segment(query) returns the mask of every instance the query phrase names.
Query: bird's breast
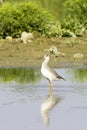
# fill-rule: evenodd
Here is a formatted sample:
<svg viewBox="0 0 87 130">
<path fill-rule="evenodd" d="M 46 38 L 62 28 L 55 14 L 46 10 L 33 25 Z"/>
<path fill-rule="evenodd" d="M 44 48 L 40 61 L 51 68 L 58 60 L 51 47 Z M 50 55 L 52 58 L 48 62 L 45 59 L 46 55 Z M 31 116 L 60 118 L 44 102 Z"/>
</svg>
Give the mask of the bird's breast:
<svg viewBox="0 0 87 130">
<path fill-rule="evenodd" d="M 41 69 L 41 71 L 42 75 L 51 81 L 54 79 L 54 75 L 52 75 L 52 73 L 48 70 L 44 68 L 45 69 Z"/>
</svg>

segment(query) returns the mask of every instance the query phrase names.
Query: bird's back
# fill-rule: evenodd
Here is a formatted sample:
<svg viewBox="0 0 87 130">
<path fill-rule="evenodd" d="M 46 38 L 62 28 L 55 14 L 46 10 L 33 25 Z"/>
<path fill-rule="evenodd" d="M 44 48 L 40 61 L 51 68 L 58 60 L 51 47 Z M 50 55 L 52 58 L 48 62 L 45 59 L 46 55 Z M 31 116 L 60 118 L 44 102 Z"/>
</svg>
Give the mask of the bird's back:
<svg viewBox="0 0 87 130">
<path fill-rule="evenodd" d="M 45 77 L 51 81 L 53 80 L 64 79 L 59 75 L 58 75 L 56 71 L 47 65 L 41 69 L 41 71 L 44 77 Z"/>
</svg>

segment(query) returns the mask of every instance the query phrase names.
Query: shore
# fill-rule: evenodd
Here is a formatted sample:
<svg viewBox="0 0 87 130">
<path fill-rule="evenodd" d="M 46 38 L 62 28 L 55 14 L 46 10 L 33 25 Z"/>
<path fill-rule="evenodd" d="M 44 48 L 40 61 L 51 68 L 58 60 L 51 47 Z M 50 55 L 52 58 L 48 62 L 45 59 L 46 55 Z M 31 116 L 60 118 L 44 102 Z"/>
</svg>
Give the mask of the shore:
<svg viewBox="0 0 87 130">
<path fill-rule="evenodd" d="M 61 52 L 65 54 L 64 56 L 60 55 L 54 58 L 53 54 L 49 54 L 51 55 L 51 59 L 49 64 L 53 67 L 58 68 L 75 67 L 82 67 L 87 66 L 87 36 L 83 36 L 85 37 L 80 37 L 76 38 L 76 42 L 78 43 L 73 43 L 75 42 L 74 40 L 72 44 L 72 39 L 70 38 L 50 38 L 42 37 L 34 38 L 31 43 L 23 44 L 25 43 L 20 42 L 20 40 L 14 39 L 12 41 L 6 40 L 0 40 L 0 67 L 40 67 L 43 60 L 44 60 L 43 56 L 45 55 L 43 54 L 49 53 L 46 50 L 51 48 L 53 45 L 57 48 L 59 52 Z M 74 58 L 74 54 L 77 54 L 75 53 L 79 53 L 83 54 L 83 57 L 81 58 Z"/>
</svg>

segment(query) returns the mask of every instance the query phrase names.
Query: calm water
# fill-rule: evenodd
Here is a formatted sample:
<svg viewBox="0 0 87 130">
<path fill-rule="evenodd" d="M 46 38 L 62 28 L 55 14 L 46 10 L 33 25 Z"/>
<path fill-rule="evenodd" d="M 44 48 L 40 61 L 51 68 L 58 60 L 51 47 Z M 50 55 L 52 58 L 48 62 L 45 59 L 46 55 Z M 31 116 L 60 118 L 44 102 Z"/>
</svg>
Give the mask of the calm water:
<svg viewBox="0 0 87 130">
<path fill-rule="evenodd" d="M 50 96 L 49 91 L 49 84 L 47 80 L 41 76 L 40 69 L 28 68 L 17 68 L 11 69 L 13 68 L 9 68 L 5 69 L 3 68 L 1 69 L 0 70 L 0 130 L 52 130 L 87 130 L 87 68 L 71 69 L 56 69 L 57 72 L 67 80 L 65 81 L 54 81 L 53 83 L 54 87 L 53 92 Z"/>
</svg>

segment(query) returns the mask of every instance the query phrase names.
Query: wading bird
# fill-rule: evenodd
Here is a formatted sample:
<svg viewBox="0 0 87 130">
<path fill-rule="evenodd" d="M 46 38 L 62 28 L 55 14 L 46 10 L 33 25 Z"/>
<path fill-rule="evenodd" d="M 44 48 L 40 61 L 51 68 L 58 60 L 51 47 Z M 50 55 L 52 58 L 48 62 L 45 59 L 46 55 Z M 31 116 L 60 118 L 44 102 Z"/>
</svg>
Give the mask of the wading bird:
<svg viewBox="0 0 87 130">
<path fill-rule="evenodd" d="M 46 59 L 42 62 L 41 71 L 42 75 L 49 80 L 50 86 L 50 92 L 52 92 L 53 87 L 52 82 L 53 80 L 57 80 L 61 79 L 66 80 L 58 74 L 57 73 L 55 70 L 48 66 L 48 63 L 50 59 L 50 56 L 49 55 L 45 55 L 44 58 Z"/>
</svg>

